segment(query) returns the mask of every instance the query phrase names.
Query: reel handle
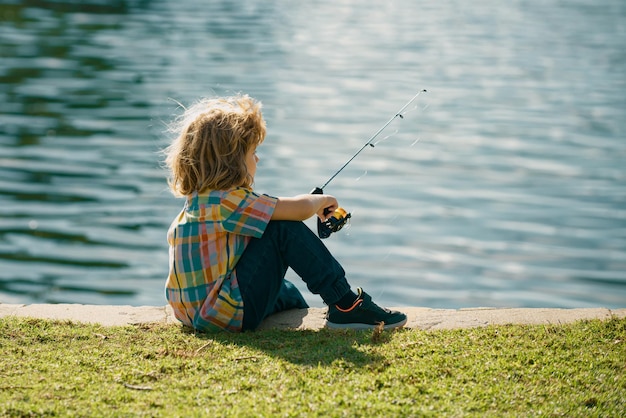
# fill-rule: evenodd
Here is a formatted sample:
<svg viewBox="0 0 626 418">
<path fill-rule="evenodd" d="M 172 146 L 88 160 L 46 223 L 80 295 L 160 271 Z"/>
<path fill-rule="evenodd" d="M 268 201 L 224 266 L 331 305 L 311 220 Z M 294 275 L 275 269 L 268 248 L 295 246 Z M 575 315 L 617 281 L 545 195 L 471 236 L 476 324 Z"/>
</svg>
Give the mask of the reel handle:
<svg viewBox="0 0 626 418">
<path fill-rule="evenodd" d="M 338 207 L 334 212 L 332 216 L 327 220 L 323 222 L 318 216 L 317 221 L 318 236 L 322 239 L 328 238 L 332 233 L 341 230 L 351 216 L 352 215 L 343 209 L 344 208 Z M 311 191 L 311 194 L 323 194 L 323 189 L 317 187 Z M 324 215 L 327 215 L 331 213 L 330 209 L 324 208 Z"/>
</svg>

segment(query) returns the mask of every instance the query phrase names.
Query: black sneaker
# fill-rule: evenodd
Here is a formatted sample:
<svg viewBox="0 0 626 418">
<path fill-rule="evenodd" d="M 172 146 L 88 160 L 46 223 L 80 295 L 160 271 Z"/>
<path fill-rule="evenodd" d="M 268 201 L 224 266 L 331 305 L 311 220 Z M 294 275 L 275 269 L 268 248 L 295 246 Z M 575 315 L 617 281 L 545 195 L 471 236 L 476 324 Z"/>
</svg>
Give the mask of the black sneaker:
<svg viewBox="0 0 626 418">
<path fill-rule="evenodd" d="M 382 322 L 384 329 L 390 329 L 404 326 L 407 321 L 407 316 L 403 313 L 380 307 L 374 303 L 369 295 L 364 292 L 361 288 L 358 288 L 358 297 L 352 306 L 347 309 L 342 309 L 335 305 L 329 306 L 328 312 L 326 318 L 326 324 L 328 328 L 370 329 L 379 327 Z"/>
</svg>

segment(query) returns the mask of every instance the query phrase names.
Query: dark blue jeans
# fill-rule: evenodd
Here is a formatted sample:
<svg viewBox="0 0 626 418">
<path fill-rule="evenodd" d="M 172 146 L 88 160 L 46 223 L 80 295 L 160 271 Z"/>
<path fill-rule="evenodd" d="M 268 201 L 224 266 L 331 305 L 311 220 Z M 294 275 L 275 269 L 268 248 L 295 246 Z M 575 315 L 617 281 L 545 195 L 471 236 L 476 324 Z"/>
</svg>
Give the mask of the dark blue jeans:
<svg viewBox="0 0 626 418">
<path fill-rule="evenodd" d="M 303 280 L 312 293 L 319 294 L 324 302 L 329 305 L 335 303 L 350 290 L 344 270 L 322 242 L 302 221 L 270 221 L 261 238 L 251 240 L 237 264 L 236 273 L 244 305 L 243 330 L 252 330 L 257 328 L 264 318 L 271 314 L 288 309 L 309 307 L 295 285 L 284 279 L 288 268 L 291 267 Z"/>
</svg>

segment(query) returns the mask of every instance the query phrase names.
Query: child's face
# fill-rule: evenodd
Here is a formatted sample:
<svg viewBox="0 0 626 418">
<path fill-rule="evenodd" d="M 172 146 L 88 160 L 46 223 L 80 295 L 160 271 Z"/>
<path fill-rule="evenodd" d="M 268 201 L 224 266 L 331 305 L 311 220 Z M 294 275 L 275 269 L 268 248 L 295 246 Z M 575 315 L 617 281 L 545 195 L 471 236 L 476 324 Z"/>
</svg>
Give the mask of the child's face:
<svg viewBox="0 0 626 418">
<path fill-rule="evenodd" d="M 249 175 L 254 179 L 256 173 L 257 163 L 259 159 L 256 153 L 256 147 L 252 147 L 248 152 L 246 155 L 246 164 L 247 170 Z"/>
</svg>

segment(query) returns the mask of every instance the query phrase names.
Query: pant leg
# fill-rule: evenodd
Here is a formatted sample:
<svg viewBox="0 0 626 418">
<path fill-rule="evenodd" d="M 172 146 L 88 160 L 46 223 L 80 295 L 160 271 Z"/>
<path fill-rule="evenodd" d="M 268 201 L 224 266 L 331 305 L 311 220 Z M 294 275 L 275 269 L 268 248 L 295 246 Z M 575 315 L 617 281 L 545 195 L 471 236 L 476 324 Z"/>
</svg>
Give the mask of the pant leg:
<svg viewBox="0 0 626 418">
<path fill-rule="evenodd" d="M 350 287 L 345 278 L 344 270 L 318 237 L 302 222 L 289 221 L 270 221 L 262 237 L 257 239 L 252 239 L 237 264 L 236 270 L 237 278 L 244 303 L 243 330 L 256 328 L 265 317 L 273 312 L 281 290 L 287 269 L 291 267 L 303 280 L 311 292 L 320 295 L 325 304 L 333 304 L 349 291 Z"/>
<path fill-rule="evenodd" d="M 305 309 L 309 307 L 306 301 L 296 286 L 288 280 L 283 279 L 283 281 L 273 308 L 270 313 L 271 314 L 291 309 Z"/>
</svg>

